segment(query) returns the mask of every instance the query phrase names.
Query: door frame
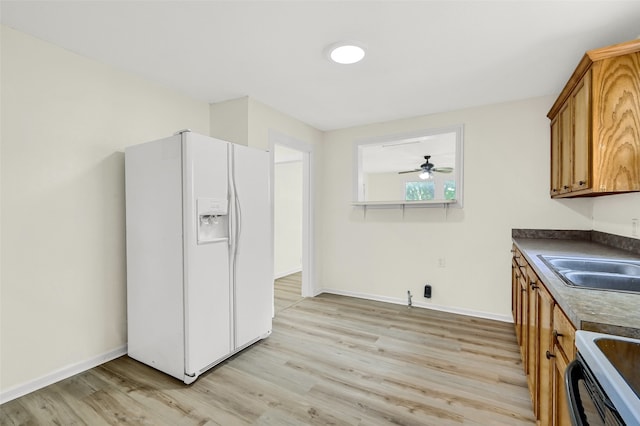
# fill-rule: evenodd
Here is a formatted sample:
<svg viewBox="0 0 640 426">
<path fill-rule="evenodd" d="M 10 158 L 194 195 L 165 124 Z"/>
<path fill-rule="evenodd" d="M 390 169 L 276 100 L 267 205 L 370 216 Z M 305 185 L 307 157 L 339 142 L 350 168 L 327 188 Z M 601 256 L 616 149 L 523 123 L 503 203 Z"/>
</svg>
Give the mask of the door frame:
<svg viewBox="0 0 640 426">
<path fill-rule="evenodd" d="M 273 201 L 274 193 L 275 145 L 279 145 L 302 152 L 303 195 L 302 228 L 302 284 L 301 295 L 304 297 L 312 297 L 316 295 L 315 288 L 315 237 L 314 226 L 315 222 L 314 215 L 314 189 L 315 185 L 313 175 L 315 154 L 313 145 L 277 131 L 269 129 L 269 146 L 271 170 L 270 182 L 272 182 L 271 186 L 271 196 Z M 274 220 L 274 207 L 272 202 L 272 220 Z"/>
</svg>

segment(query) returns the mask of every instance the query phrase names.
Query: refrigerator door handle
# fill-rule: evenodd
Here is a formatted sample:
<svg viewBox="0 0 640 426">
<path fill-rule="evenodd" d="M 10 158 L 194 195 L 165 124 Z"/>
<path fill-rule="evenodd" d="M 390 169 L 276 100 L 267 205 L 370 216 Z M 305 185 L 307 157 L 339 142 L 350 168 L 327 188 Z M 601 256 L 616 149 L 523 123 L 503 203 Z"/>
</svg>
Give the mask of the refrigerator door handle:
<svg viewBox="0 0 640 426">
<path fill-rule="evenodd" d="M 233 227 L 234 217 L 233 212 L 231 208 L 231 204 L 230 200 L 228 200 L 229 212 L 227 226 L 228 224 L 228 233 L 229 237 L 228 240 L 228 244 L 230 251 L 230 253 L 233 249 L 233 243 L 234 239 L 233 235 L 233 231 L 234 225 Z"/>
<path fill-rule="evenodd" d="M 236 190 L 235 194 L 236 214 L 236 224 L 235 247 L 236 256 L 239 245 L 240 237 L 242 233 L 242 210 L 240 201 Z"/>
<path fill-rule="evenodd" d="M 235 150 L 233 144 L 230 144 L 230 165 L 229 169 L 231 192 L 233 199 L 234 206 L 233 207 L 233 234 L 233 245 L 231 251 L 234 259 L 234 263 L 238 252 L 239 241 L 241 233 L 242 221 L 242 212 L 239 198 L 237 193 L 235 163 Z"/>
<path fill-rule="evenodd" d="M 228 203 L 229 219 L 228 221 L 229 239 L 228 243 L 230 256 L 233 256 L 235 249 L 235 236 L 236 222 L 235 199 L 235 186 L 233 170 L 234 163 L 233 162 L 233 145 L 229 143 L 227 154 L 228 156 L 227 161 L 228 195 Z"/>
</svg>

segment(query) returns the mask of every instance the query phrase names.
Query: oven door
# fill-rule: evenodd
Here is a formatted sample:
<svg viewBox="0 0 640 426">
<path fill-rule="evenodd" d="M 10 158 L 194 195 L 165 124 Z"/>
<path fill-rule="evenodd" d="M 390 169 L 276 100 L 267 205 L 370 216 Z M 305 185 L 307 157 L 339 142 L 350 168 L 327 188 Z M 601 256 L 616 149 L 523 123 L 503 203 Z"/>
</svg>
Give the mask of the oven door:
<svg viewBox="0 0 640 426">
<path fill-rule="evenodd" d="M 565 372 L 565 382 L 570 413 L 573 426 L 614 426 L 625 425 L 615 408 L 579 354 L 577 358 L 569 364 Z"/>
</svg>

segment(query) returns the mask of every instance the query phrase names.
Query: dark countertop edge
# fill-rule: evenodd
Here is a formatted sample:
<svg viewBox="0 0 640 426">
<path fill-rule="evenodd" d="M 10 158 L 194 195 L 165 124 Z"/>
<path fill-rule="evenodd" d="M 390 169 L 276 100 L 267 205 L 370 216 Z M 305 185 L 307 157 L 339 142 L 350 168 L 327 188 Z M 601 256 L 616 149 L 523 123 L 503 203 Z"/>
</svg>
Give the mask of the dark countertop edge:
<svg viewBox="0 0 640 426">
<path fill-rule="evenodd" d="M 640 295 L 625 293 L 573 288 L 565 285 L 561 279 L 538 257 L 539 254 L 592 256 L 600 254 L 609 257 L 627 258 L 637 260 L 638 254 L 583 238 L 531 238 L 532 235 L 545 235 L 550 229 L 540 234 L 526 233 L 526 237 L 516 236 L 512 238 L 514 243 L 525 257 L 531 267 L 543 282 L 562 310 L 577 329 L 593 331 L 635 338 L 640 338 L 640 322 L 631 324 L 616 324 L 597 318 L 598 315 L 602 316 L 602 312 L 583 312 L 586 310 L 597 311 L 605 304 L 601 302 L 616 304 L 616 308 L 609 307 L 610 312 L 618 309 L 627 302 L 635 312 L 639 306 L 633 298 L 640 300 Z M 591 306 L 585 310 L 576 299 L 586 300 Z M 576 235 L 586 232 L 592 231 L 578 231 Z M 545 247 L 535 247 L 541 245 Z"/>
</svg>

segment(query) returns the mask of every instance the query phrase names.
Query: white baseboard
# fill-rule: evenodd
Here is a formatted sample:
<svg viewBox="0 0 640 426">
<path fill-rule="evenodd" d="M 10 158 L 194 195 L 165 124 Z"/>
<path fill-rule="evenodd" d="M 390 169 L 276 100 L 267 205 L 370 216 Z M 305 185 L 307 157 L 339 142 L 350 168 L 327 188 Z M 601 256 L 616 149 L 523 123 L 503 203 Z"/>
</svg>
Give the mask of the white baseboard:
<svg viewBox="0 0 640 426">
<path fill-rule="evenodd" d="M 74 364 L 68 366 L 52 372 L 44 376 L 28 382 L 0 392 L 0 404 L 7 402 L 72 376 L 90 369 L 121 356 L 127 354 L 127 344 L 118 348 L 81 362 Z"/>
<path fill-rule="evenodd" d="M 412 306 L 422 308 L 435 310 L 458 314 L 481 318 L 494 320 L 504 322 L 513 323 L 512 317 L 508 315 L 503 315 L 454 307 L 438 305 L 418 301 L 412 303 Z M 353 292 L 327 288 L 322 289 L 315 294 L 327 293 L 383 302 L 403 305 L 407 306 L 407 300 L 403 299 L 370 294 Z"/>
<path fill-rule="evenodd" d="M 282 272 L 280 272 L 275 274 L 274 279 L 278 279 L 292 274 L 302 272 L 302 269 L 300 268 L 296 268 L 288 271 Z"/>
</svg>

